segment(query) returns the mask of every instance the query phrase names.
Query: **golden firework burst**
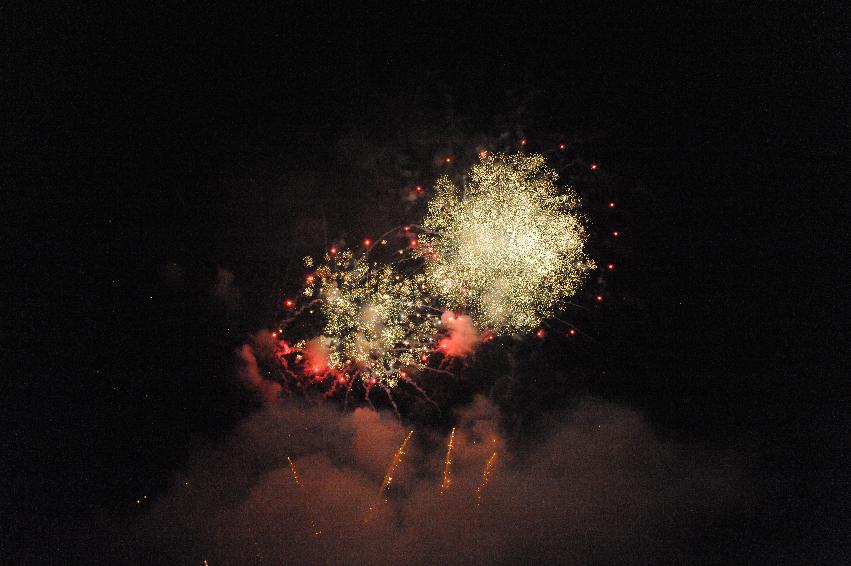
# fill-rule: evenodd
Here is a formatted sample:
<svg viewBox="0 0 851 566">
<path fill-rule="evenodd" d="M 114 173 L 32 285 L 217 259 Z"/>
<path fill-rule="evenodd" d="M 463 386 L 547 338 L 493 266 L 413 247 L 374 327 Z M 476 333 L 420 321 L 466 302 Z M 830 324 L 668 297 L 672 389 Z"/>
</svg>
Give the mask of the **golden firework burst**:
<svg viewBox="0 0 851 566">
<path fill-rule="evenodd" d="M 392 387 L 407 376 L 407 371 L 424 367 L 423 358 L 431 350 L 439 318 L 431 312 L 422 291 L 424 284 L 422 275 L 399 275 L 390 266 L 370 265 L 366 256 L 357 257 L 350 251 L 345 250 L 325 257 L 326 261 L 316 270 L 314 283 L 306 288 L 306 293 L 318 296 L 320 310 L 325 320 L 320 340 L 327 353 L 328 366 L 341 374 L 353 378 L 358 377 L 369 385 L 376 384 Z"/>
<path fill-rule="evenodd" d="M 487 154 L 471 170 L 469 183 L 462 189 L 445 176 L 438 180 L 423 223 L 417 251 L 424 260 L 427 287 L 446 307 L 470 312 L 477 326 L 501 333 L 525 332 L 531 330 L 552 314 L 559 303 L 576 293 L 588 271 L 596 265 L 585 253 L 587 234 L 583 217 L 578 213 L 578 199 L 573 189 L 557 187 L 557 173 L 547 166 L 542 155 L 523 155 Z"/>
</svg>

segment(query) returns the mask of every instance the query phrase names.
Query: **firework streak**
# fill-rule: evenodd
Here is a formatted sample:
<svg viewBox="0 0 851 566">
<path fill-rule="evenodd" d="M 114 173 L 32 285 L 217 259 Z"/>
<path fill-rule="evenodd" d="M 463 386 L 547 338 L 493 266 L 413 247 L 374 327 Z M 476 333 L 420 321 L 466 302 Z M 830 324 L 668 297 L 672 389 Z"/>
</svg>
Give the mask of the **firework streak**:
<svg viewBox="0 0 851 566">
<path fill-rule="evenodd" d="M 480 506 L 481 504 L 483 492 L 489 482 L 490 475 L 493 469 L 497 455 L 497 451 L 494 451 L 485 464 L 480 482 L 475 491 L 476 501 L 476 506 Z"/>
<path fill-rule="evenodd" d="M 450 434 L 449 441 L 448 441 L 446 454 L 443 463 L 443 477 L 439 493 L 440 495 L 444 495 L 450 486 L 451 480 L 452 451 L 454 444 L 455 428 L 453 427 Z"/>
<path fill-rule="evenodd" d="M 386 495 L 386 490 L 392 483 L 394 473 L 402 461 L 403 458 L 406 453 L 407 447 L 415 431 L 411 430 L 406 436 L 402 443 L 393 456 L 389 467 L 383 479 L 379 492 L 379 497 L 383 499 L 384 503 L 388 502 Z M 363 523 L 368 523 L 377 510 L 377 505 L 371 505 L 363 519 Z"/>
</svg>

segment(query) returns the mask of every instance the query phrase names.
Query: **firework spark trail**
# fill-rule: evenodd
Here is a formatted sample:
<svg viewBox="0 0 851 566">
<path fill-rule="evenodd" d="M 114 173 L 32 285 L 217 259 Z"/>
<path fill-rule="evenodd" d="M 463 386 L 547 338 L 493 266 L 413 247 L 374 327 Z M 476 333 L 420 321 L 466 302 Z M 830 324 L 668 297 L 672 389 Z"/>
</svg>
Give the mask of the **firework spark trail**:
<svg viewBox="0 0 851 566">
<path fill-rule="evenodd" d="M 302 496 L 302 500 L 304 508 L 310 522 L 313 533 L 315 537 L 321 536 L 321 530 L 318 529 L 315 520 L 313 519 L 310 507 L 307 501 L 304 485 L 299 476 L 293 460 L 287 455 L 287 460 L 288 460 L 294 482 L 297 486 Z"/>
<path fill-rule="evenodd" d="M 455 427 L 453 427 L 451 431 L 444 460 L 443 473 L 443 480 L 440 489 L 439 494 L 444 495 L 450 486 L 451 480 L 451 475 L 452 453 L 454 443 Z"/>
<path fill-rule="evenodd" d="M 493 469 L 497 455 L 497 451 L 494 451 L 489 458 L 486 463 L 483 471 L 481 480 L 475 491 L 476 499 L 476 507 L 480 506 L 482 498 L 482 494 L 488 483 L 490 475 Z"/>
<path fill-rule="evenodd" d="M 289 463 L 291 470 L 294 482 L 300 489 L 304 487 L 298 475 L 296 467 L 292 459 L 288 455 L 287 459 Z"/>
<path fill-rule="evenodd" d="M 438 414 L 442 416 L 443 413 L 441 408 L 415 380 L 410 377 L 404 372 L 400 376 L 400 380 L 403 381 L 412 387 L 429 403 L 437 410 Z M 454 375 L 447 371 L 450 375 Z"/>
<path fill-rule="evenodd" d="M 407 435 L 399 448 L 394 455 L 389 468 L 383 479 L 379 493 L 383 498 L 386 488 L 392 483 L 393 475 L 406 453 L 407 447 L 411 439 L 414 432 L 412 429 Z"/>
<path fill-rule="evenodd" d="M 382 384 L 380 385 L 387 395 L 388 399 L 390 402 L 396 416 L 401 422 L 401 415 L 397 404 L 393 396 L 391 388 L 387 386 Z"/>
<path fill-rule="evenodd" d="M 387 500 L 385 494 L 387 487 L 391 485 L 394 473 L 401 462 L 406 452 L 409 443 L 414 432 L 412 429 L 406 436 L 402 443 L 393 456 L 389 467 L 383 479 L 379 492 L 379 496 L 386 504 Z M 378 508 L 377 503 L 369 507 L 363 519 L 363 523 L 368 523 L 374 515 Z"/>
</svg>

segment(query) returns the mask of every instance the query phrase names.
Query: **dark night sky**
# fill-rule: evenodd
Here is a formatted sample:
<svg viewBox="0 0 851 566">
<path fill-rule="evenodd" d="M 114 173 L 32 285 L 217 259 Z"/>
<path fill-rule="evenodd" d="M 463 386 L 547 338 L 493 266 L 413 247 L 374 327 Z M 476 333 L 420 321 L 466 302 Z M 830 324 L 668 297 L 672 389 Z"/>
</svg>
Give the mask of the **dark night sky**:
<svg viewBox="0 0 851 566">
<path fill-rule="evenodd" d="M 91 561 L 99 554 L 95 543 L 81 544 L 68 525 L 110 516 L 123 525 L 137 512 L 129 503 L 144 492 L 157 497 L 196 447 L 221 442 L 257 405 L 233 380 L 233 349 L 269 321 L 282 266 L 298 251 L 324 241 L 298 228 L 305 183 L 315 183 L 320 199 L 334 185 L 354 199 L 356 173 L 339 155 L 344 139 L 366 140 L 374 148 L 400 148 L 415 126 L 432 117 L 435 136 L 451 126 L 472 136 L 521 127 L 534 147 L 565 135 L 618 182 L 624 239 L 610 288 L 613 300 L 586 320 L 600 344 L 581 349 L 554 340 L 524 358 L 530 375 L 557 367 L 570 378 L 559 386 L 530 386 L 503 409 L 523 420 L 533 408 L 565 409 L 575 396 L 587 395 L 640 410 L 661 437 L 738 453 L 757 503 L 703 536 L 699 556 L 758 563 L 836 563 L 849 557 L 848 462 L 849 412 L 846 257 L 849 45 L 847 9 L 831 3 L 689 10 L 681 7 L 531 6 L 508 13 L 414 3 L 403 10 L 313 11 L 258 7 L 188 9 L 149 5 L 123 9 L 0 7 L 1 142 L 0 183 L 4 214 L 3 346 L 2 483 L 2 562 L 54 561 L 66 544 Z M 209 294 L 219 266 L 234 272 L 243 306 L 236 314 L 212 303 Z M 339 230 L 361 230 L 367 220 L 343 220 Z M 180 266 L 181 284 L 169 280 L 170 264 Z"/>
</svg>

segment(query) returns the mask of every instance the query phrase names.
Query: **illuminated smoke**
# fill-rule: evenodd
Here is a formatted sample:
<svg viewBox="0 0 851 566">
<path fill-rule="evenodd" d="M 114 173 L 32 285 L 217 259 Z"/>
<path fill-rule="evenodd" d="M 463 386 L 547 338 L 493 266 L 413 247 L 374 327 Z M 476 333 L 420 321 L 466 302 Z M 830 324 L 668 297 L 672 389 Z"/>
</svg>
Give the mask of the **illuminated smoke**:
<svg viewBox="0 0 851 566">
<path fill-rule="evenodd" d="M 140 511 L 132 532 L 113 535 L 114 548 L 104 550 L 105 563 L 199 564 L 206 558 L 211 565 L 252 563 L 259 551 L 270 564 L 362 564 L 381 566 L 396 564 L 680 564 L 703 563 L 692 533 L 723 522 L 730 513 L 754 505 L 737 456 L 728 451 L 681 444 L 659 437 L 651 424 L 636 410 L 583 398 L 568 412 L 541 415 L 530 427 L 546 431 L 525 442 L 511 444 L 499 431 L 504 418 L 490 402 L 478 397 L 474 404 L 459 410 L 453 446 L 450 488 L 444 496 L 438 495 L 447 437 L 443 434 L 434 450 L 411 440 L 392 478 L 393 494 L 385 504 L 378 493 L 391 459 L 410 430 L 393 417 L 362 408 L 342 413 L 327 403 L 308 406 L 292 401 L 269 405 L 240 424 L 233 434 L 216 446 L 195 450 L 169 490 Z M 296 463 L 313 515 L 306 513 L 286 455 Z M 484 464 L 497 450 L 477 509 L 475 491 L 482 481 Z M 373 503 L 378 508 L 372 520 L 364 526 L 364 512 Z M 436 431 L 417 428 L 415 435 L 437 440 Z M 308 530 L 312 517 L 323 530 L 319 539 Z M 89 545 L 92 528 L 80 533 Z"/>
<path fill-rule="evenodd" d="M 252 346 L 248 344 L 244 344 L 236 352 L 239 364 L 238 369 L 238 375 L 246 387 L 260 394 L 265 401 L 274 401 L 279 395 L 282 390 L 282 386 L 277 382 L 266 379 L 261 372 Z"/>
<path fill-rule="evenodd" d="M 438 343 L 438 350 L 448 356 L 457 357 L 463 357 L 472 353 L 477 345 L 482 341 L 482 338 L 476 329 L 470 316 L 454 313 L 450 311 L 446 311 L 441 316 L 442 327 L 446 330 L 446 336 L 441 339 Z"/>
</svg>

